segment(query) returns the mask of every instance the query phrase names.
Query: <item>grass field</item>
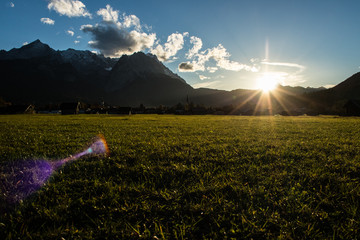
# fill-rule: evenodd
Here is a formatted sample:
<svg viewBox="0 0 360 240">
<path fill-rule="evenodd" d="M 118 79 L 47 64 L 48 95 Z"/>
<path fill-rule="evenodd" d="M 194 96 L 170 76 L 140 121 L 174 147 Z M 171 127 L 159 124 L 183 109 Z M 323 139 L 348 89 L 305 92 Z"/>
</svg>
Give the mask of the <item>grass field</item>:
<svg viewBox="0 0 360 240">
<path fill-rule="evenodd" d="M 276 117 L 138 115 L 128 116 L 95 115 L 59 116 L 32 115 L 16 115 L 12 116 L 0 116 L 0 192 L 0 235 L 8 239 L 211 239 L 264 239 L 268 238 L 297 239 L 357 239 L 360 234 L 360 118 L 314 117 Z M 85 157 L 67 165 L 55 172 L 42 188 L 24 199 L 20 198 L 19 177 L 28 174 L 27 179 L 32 177 L 30 172 L 20 168 L 30 161 L 43 159 L 50 161 L 67 157 L 83 149 L 90 140 L 99 133 L 103 134 L 109 145 L 110 157 Z"/>
</svg>

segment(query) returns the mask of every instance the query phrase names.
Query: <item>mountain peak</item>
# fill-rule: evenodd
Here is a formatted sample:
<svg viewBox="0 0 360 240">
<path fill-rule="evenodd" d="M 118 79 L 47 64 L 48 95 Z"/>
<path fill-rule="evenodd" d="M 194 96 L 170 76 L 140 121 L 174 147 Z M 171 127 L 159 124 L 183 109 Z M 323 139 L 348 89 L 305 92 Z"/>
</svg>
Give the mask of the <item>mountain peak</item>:
<svg viewBox="0 0 360 240">
<path fill-rule="evenodd" d="M 151 55 L 141 52 L 137 52 L 131 55 L 123 55 L 115 65 L 111 71 L 111 76 L 106 88 L 108 91 L 112 91 L 124 88 L 126 86 L 132 85 L 136 82 L 142 82 L 142 84 L 148 84 L 155 83 L 154 81 L 161 79 L 165 81 L 172 82 L 180 85 L 184 85 L 186 89 L 191 88 L 186 82 L 186 81 L 179 76 L 175 74 L 160 62 L 155 55 Z"/>
<path fill-rule="evenodd" d="M 178 79 L 184 83 L 187 83 L 181 77 L 174 73 L 166 67 L 163 63 L 159 61 L 156 55 L 150 54 L 151 53 L 146 54 L 142 52 L 137 52 L 131 55 L 124 55 L 120 58 L 118 62 L 114 67 L 114 69 L 118 68 L 125 69 L 127 68 L 132 70 L 138 73 L 148 73 L 163 74 L 168 76 L 172 78 Z"/>
<path fill-rule="evenodd" d="M 31 43 L 29 44 L 44 44 L 38 39 L 37 39 Z"/>
<path fill-rule="evenodd" d="M 40 50 L 43 49 L 52 49 L 49 46 L 49 45 L 43 43 L 38 39 L 34 41 L 28 44 L 27 44 L 20 48 L 21 49 L 27 49 L 31 48 Z"/>
<path fill-rule="evenodd" d="M 6 51 L 1 53 L 0 59 L 28 59 L 32 58 L 48 56 L 55 52 L 56 51 L 49 47 L 49 45 L 43 43 L 38 39 L 28 44 L 23 46 L 20 48 L 14 48 L 7 52 Z"/>
</svg>

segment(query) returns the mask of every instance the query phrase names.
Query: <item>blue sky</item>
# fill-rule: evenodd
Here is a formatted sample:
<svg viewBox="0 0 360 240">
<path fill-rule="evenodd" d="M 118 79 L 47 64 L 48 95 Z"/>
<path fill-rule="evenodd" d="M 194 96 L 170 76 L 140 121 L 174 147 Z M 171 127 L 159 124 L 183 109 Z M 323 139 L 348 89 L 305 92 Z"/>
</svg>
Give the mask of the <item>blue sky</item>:
<svg viewBox="0 0 360 240">
<path fill-rule="evenodd" d="M 239 88 L 252 89 L 258 88 L 258 79 L 271 79 L 285 85 L 318 87 L 336 85 L 359 70 L 360 62 L 360 13 L 360 0 L 306 0 L 300 1 L 286 0 L 256 0 L 252 1 L 210 0 L 205 1 L 121 0 L 98 1 L 74 0 L 2 0 L 0 4 L 0 28 L 1 32 L 0 49 L 8 50 L 39 39 L 56 50 L 75 49 L 97 51 L 109 56 L 117 57 L 139 51 L 156 54 L 163 63 L 193 86 L 230 90 Z"/>
</svg>

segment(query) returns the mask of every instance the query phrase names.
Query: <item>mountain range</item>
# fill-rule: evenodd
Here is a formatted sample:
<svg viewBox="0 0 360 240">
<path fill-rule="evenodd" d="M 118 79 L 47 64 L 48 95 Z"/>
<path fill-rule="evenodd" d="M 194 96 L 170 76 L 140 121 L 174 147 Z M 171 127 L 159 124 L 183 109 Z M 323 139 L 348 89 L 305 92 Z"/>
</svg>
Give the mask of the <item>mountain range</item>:
<svg viewBox="0 0 360 240">
<path fill-rule="evenodd" d="M 109 58 L 91 52 L 71 49 L 61 51 L 57 51 L 37 40 L 20 48 L 15 48 L 8 51 L 0 50 L 0 67 L 1 81 L 0 96 L 5 100 L 16 104 L 23 103 L 31 103 L 38 105 L 75 101 L 94 103 L 105 102 L 111 105 L 122 106 L 138 106 L 142 104 L 149 106 L 157 106 L 161 105 L 172 106 L 178 103 L 185 104 L 191 102 L 199 105 L 216 107 L 231 106 L 239 112 L 256 111 L 263 111 L 270 108 L 277 111 L 305 111 L 328 112 L 336 106 L 338 107 L 349 99 L 360 99 L 360 72 L 354 75 L 334 87 L 329 89 L 321 88 L 311 88 L 280 86 L 274 91 L 268 94 L 268 101 L 260 101 L 263 97 L 261 91 L 240 89 L 229 91 L 201 88 L 195 89 L 185 82 L 186 81 L 162 64 L 155 55 L 138 52 L 131 55 L 124 55 L 118 59 Z"/>
</svg>

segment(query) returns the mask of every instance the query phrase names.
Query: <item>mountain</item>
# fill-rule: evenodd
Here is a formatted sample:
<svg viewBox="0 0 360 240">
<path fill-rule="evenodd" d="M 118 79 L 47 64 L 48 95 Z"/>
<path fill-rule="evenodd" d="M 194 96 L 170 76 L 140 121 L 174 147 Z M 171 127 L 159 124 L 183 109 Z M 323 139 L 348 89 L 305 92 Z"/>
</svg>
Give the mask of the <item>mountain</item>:
<svg viewBox="0 0 360 240">
<path fill-rule="evenodd" d="M 297 113 L 341 113 L 345 102 L 349 99 L 360 99 L 360 72 L 354 75 L 334 87 L 329 89 L 280 86 L 275 90 L 266 95 L 260 91 L 240 89 L 229 91 L 203 88 L 193 89 L 186 81 L 163 65 L 155 55 L 147 54 L 140 52 L 129 55 L 124 55 L 118 59 L 107 58 L 89 51 L 82 51 L 71 49 L 57 51 L 37 40 L 20 48 L 15 48 L 8 51 L 0 50 L 0 98 L 13 103 L 33 103 L 37 105 L 42 105 L 50 103 L 60 103 L 66 101 L 80 101 L 88 103 L 99 103 L 103 101 L 111 105 L 124 106 L 138 106 L 142 104 L 149 107 L 162 105 L 173 106 L 178 103 L 218 107 L 229 106 L 230 112 L 242 114 L 254 114 L 270 112 L 275 113 L 286 112 L 290 114 Z"/>
<path fill-rule="evenodd" d="M 112 68 L 116 63 L 118 59 L 107 58 L 102 55 L 100 55 L 93 53 L 89 51 L 81 51 L 72 49 L 68 49 L 64 51 L 58 51 L 64 62 L 71 63 L 77 70 L 85 73 L 88 72 L 92 72 L 101 70 L 106 71 L 110 71 Z"/>
<path fill-rule="evenodd" d="M 332 96 L 335 100 L 350 99 L 360 99 L 360 72 L 358 72 L 345 80 L 334 87 L 325 91 L 327 94 L 332 95 Z"/>
<path fill-rule="evenodd" d="M 111 70 L 109 80 L 105 86 L 105 90 L 111 96 L 108 100 L 111 102 L 121 102 L 130 105 L 137 105 L 144 103 L 154 106 L 162 105 L 173 105 L 186 99 L 186 96 L 193 91 L 192 87 L 186 83 L 184 79 L 173 73 L 160 62 L 155 55 L 139 52 L 132 55 L 123 55 Z"/>
<path fill-rule="evenodd" d="M 81 101 L 93 103 L 98 103 L 105 100 L 108 104 L 117 105 L 127 105 L 136 106 L 142 103 L 153 106 L 175 104 L 185 100 L 187 95 L 194 90 L 184 79 L 173 73 L 160 62 L 156 56 L 139 52 L 129 56 L 125 55 L 118 59 L 106 58 L 102 55 L 95 54 L 89 51 L 81 51 L 70 49 L 63 51 L 56 51 L 40 41 L 40 39 L 20 48 L 0 52 L 0 66 L 1 82 L 0 97 L 15 103 L 29 102 L 38 104 L 57 103 L 64 101 Z"/>
<path fill-rule="evenodd" d="M 115 65 L 111 72 L 110 81 L 106 87 L 107 89 L 112 90 L 117 90 L 123 87 L 132 83 L 136 79 L 140 78 L 145 80 L 150 75 L 163 75 L 176 80 L 183 83 L 187 85 L 184 79 L 175 74 L 160 62 L 155 55 L 150 54 L 146 54 L 139 52 L 132 55 L 123 55 Z"/>
<path fill-rule="evenodd" d="M 282 91 L 285 91 L 290 93 L 299 95 L 301 94 L 305 94 L 318 92 L 326 89 L 325 87 L 321 87 L 317 88 L 308 87 L 294 86 L 296 87 L 288 86 L 281 86 L 281 84 L 278 88 Z"/>
<path fill-rule="evenodd" d="M 94 102 L 99 102 L 105 94 L 101 87 L 99 89 L 99 81 L 108 77 L 110 69 L 117 61 L 86 51 L 79 51 L 71 49 L 64 51 L 56 51 L 40 41 L 41 40 L 37 40 L 22 47 L 0 52 L 0 67 L 1 81 L 0 96 L 9 101 L 15 103 L 33 103 L 38 104 L 59 103 L 65 101 L 74 101 L 78 100 Z"/>
<path fill-rule="evenodd" d="M 39 40 L 37 40 L 20 48 L 14 48 L 7 52 L 3 50 L 0 51 L 0 60 L 22 59 L 28 59 L 47 56 L 53 55 L 57 52 L 51 48 L 46 44 L 44 44 Z"/>
<path fill-rule="evenodd" d="M 341 114 L 344 109 L 344 106 L 348 100 L 360 100 L 360 72 L 359 72 L 341 82 L 334 87 L 329 89 L 324 90 L 313 93 L 307 94 L 307 99 L 316 111 L 326 114 Z"/>
</svg>

